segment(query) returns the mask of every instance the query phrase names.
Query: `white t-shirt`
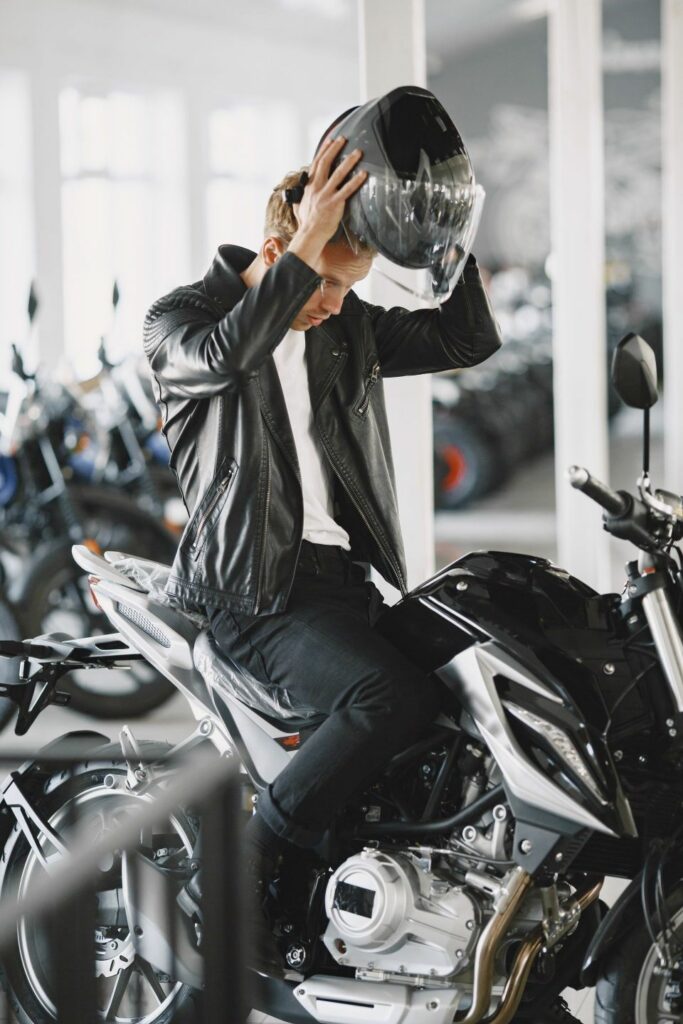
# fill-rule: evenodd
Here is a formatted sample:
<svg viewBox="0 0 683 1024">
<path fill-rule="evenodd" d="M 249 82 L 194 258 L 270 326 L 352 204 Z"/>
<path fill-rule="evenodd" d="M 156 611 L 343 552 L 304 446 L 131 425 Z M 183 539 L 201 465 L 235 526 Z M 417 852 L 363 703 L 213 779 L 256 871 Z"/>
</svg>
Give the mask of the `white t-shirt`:
<svg viewBox="0 0 683 1024">
<path fill-rule="evenodd" d="M 281 384 L 297 451 L 301 477 L 304 510 L 303 539 L 313 543 L 336 545 L 350 551 L 349 534 L 333 519 L 332 486 L 331 471 L 314 429 L 312 409 L 308 385 L 305 346 L 305 332 L 289 330 L 286 336 L 275 348 L 273 356 Z"/>
</svg>

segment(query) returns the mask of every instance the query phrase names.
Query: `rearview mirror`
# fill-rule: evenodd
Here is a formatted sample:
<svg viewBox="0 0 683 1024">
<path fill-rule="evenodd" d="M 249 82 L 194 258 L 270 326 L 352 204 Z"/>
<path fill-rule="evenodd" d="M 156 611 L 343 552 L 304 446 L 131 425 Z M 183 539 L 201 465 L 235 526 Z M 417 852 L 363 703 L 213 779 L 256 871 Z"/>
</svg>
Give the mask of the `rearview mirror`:
<svg viewBox="0 0 683 1024">
<path fill-rule="evenodd" d="M 619 341 L 614 354 L 611 375 L 613 384 L 622 401 L 630 408 L 648 409 L 656 403 L 658 398 L 656 357 L 653 350 L 643 338 L 633 333 L 629 333 Z"/>
</svg>

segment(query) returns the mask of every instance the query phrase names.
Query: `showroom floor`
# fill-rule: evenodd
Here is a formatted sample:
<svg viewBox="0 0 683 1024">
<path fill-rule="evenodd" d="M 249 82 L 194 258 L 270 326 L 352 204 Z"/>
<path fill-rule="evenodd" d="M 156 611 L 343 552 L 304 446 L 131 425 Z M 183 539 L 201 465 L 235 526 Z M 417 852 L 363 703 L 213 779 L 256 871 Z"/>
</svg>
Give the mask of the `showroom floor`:
<svg viewBox="0 0 683 1024">
<path fill-rule="evenodd" d="M 439 568 L 468 550 L 491 547 L 531 552 L 552 558 L 556 557 L 553 530 L 553 456 L 547 456 L 526 467 L 496 494 L 480 502 L 475 510 L 454 514 L 438 514 L 436 528 L 436 563 Z M 47 710 L 29 735 L 19 739 L 10 733 L 3 735 L 4 753 L 17 752 L 18 762 L 23 752 L 34 750 L 55 737 L 73 729 L 94 728 L 115 740 L 123 722 L 97 722 L 63 708 L 52 707 Z M 611 447 L 611 477 L 615 485 L 632 489 L 640 464 L 640 417 L 629 412 L 621 415 L 615 425 Z M 134 734 L 142 738 L 163 739 L 173 742 L 185 736 L 193 724 L 182 698 L 176 697 L 152 716 L 133 725 Z M 567 997 L 573 1011 L 584 1022 L 592 1020 L 592 994 L 567 992 Z M 652 472 L 654 480 L 661 483 L 661 444 L 653 443 Z M 608 894 L 613 899 L 623 886 L 617 882 L 607 882 Z M 618 545 L 616 573 L 626 557 L 625 545 Z M 273 1020 L 256 1012 L 250 1019 L 255 1024 Z M 6 1024 L 7 1019 L 0 1010 L 0 1024 Z"/>
</svg>

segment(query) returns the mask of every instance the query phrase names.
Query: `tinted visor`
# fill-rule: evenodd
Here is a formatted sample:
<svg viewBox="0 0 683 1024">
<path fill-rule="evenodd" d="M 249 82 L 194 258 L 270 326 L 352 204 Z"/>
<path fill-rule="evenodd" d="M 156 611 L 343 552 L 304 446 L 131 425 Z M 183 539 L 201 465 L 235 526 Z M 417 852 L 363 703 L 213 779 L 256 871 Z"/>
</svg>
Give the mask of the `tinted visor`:
<svg viewBox="0 0 683 1024">
<path fill-rule="evenodd" d="M 374 125 L 375 135 L 386 156 L 388 163 L 398 177 L 416 175 L 424 153 L 433 167 L 459 156 L 467 156 L 460 134 L 443 107 L 435 97 L 407 93 L 395 99 L 380 101 L 379 112 Z"/>
</svg>

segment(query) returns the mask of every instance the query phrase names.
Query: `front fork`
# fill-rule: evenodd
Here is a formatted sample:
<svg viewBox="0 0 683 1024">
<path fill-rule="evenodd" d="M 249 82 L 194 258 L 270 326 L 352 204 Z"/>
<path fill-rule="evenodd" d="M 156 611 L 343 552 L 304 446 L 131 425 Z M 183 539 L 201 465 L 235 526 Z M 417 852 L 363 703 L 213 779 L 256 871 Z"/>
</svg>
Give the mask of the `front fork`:
<svg viewBox="0 0 683 1024">
<path fill-rule="evenodd" d="M 668 684 L 676 715 L 675 719 L 667 719 L 668 734 L 674 739 L 683 725 L 683 636 L 668 595 L 668 575 L 659 555 L 641 551 L 638 563 L 638 579 L 630 583 L 628 590 L 630 596 L 641 596 L 643 609 Z"/>
</svg>

